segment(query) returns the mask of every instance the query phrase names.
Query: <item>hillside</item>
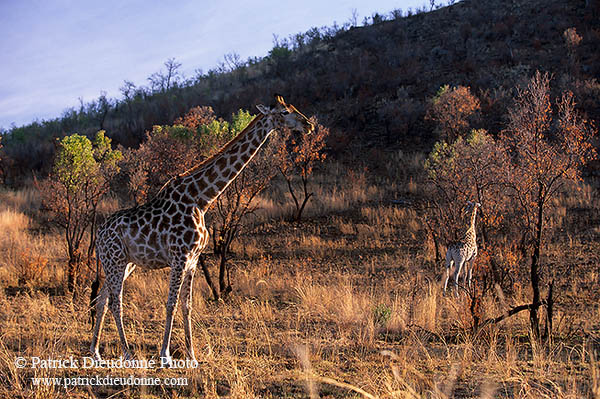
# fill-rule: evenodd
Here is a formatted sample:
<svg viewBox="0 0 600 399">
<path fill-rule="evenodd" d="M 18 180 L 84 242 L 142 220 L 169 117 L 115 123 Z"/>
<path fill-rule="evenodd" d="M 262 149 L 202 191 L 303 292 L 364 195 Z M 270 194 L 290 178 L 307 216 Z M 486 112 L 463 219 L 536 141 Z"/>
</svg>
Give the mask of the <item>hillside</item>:
<svg viewBox="0 0 600 399">
<path fill-rule="evenodd" d="M 553 73 L 555 88 L 574 90 L 580 108 L 593 120 L 600 120 L 600 108 L 596 99 L 600 93 L 600 87 L 595 79 L 600 75 L 600 9 L 599 2 L 582 0 L 558 1 L 491 0 L 479 1 L 466 0 L 431 12 L 408 15 L 397 11 L 387 15 L 374 15 L 367 26 L 315 28 L 279 41 L 266 58 L 232 62 L 183 82 L 176 82 L 167 90 L 134 86 L 122 100 L 101 98 L 76 110 L 68 110 L 59 118 L 13 129 L 5 133 L 3 165 L 8 182 L 18 181 L 23 171 L 47 172 L 54 151 L 53 138 L 76 132 L 92 135 L 100 128 L 124 146 L 137 146 L 152 125 L 170 123 L 196 105 L 209 105 L 224 117 L 240 108 L 252 109 L 255 104 L 270 101 L 273 92 L 280 93 L 309 114 L 314 114 L 334 132 L 329 144 L 333 153 L 341 153 L 355 146 L 388 147 L 427 151 L 436 139 L 432 127 L 424 119 L 429 100 L 443 84 L 469 86 L 482 102 L 481 126 L 493 133 L 500 131 L 513 88 L 538 69 Z M 573 53 L 569 53 L 562 33 L 573 26 L 583 39 Z"/>
</svg>

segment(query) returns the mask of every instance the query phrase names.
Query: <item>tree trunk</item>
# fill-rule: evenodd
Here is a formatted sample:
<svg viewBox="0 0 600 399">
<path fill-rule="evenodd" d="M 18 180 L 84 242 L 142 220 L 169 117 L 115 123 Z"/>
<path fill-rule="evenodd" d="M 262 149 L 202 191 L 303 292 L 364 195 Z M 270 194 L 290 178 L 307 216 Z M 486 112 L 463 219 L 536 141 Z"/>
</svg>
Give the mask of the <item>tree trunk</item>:
<svg viewBox="0 0 600 399">
<path fill-rule="evenodd" d="M 475 294 L 474 296 L 472 292 L 469 292 L 470 298 L 470 311 L 473 322 L 472 331 L 477 332 L 480 326 L 480 304 L 481 298 Z"/>
<path fill-rule="evenodd" d="M 92 216 L 90 228 L 90 240 L 87 252 L 87 265 L 91 265 L 92 261 L 91 261 L 94 256 L 95 246 L 96 235 L 97 215 L 97 209 L 96 211 L 97 203 L 93 208 L 92 212 Z"/>
<path fill-rule="evenodd" d="M 76 286 L 80 263 L 80 254 L 76 251 L 70 255 L 68 263 L 67 276 L 67 291 L 73 294 Z"/>
<path fill-rule="evenodd" d="M 217 289 L 212 280 L 210 273 L 206 264 L 204 260 L 204 256 L 200 254 L 199 261 L 205 277 L 205 279 L 213 295 L 214 300 L 218 301 L 220 298 L 219 290 Z"/>
<path fill-rule="evenodd" d="M 226 298 L 228 294 L 233 290 L 230 284 L 226 279 L 228 280 L 227 260 L 226 253 L 227 251 L 225 247 L 220 251 L 219 280 L 219 285 L 221 298 Z"/>
<path fill-rule="evenodd" d="M 313 194 L 308 192 L 308 178 L 305 176 L 302 177 L 303 188 L 303 192 L 304 198 L 299 208 L 298 205 L 297 205 L 297 209 L 296 222 L 300 224 L 301 220 L 302 214 L 310 198 Z"/>
<path fill-rule="evenodd" d="M 543 218 L 543 201 L 540 197 L 542 188 L 540 186 L 540 191 L 538 203 L 536 230 L 536 235 L 535 235 L 533 252 L 531 260 L 531 270 L 530 268 L 531 283 L 533 294 L 532 303 L 540 303 L 540 278 L 539 265 L 542 240 Z M 530 308 L 530 323 L 532 332 L 535 339 L 539 340 L 540 336 L 538 315 L 537 308 Z"/>
<path fill-rule="evenodd" d="M 314 193 L 309 193 L 308 196 L 305 192 L 304 199 L 301 205 L 297 210 L 296 218 L 296 222 L 299 223 L 301 222 L 302 214 L 308 201 L 312 195 Z"/>
<path fill-rule="evenodd" d="M 287 182 L 288 190 L 293 200 L 296 207 L 296 214 L 295 219 L 298 220 L 300 216 L 300 205 L 299 201 L 294 192 L 292 185 L 291 179 L 286 176 L 287 175 L 282 174 Z"/>
<path fill-rule="evenodd" d="M 440 244 L 437 235 L 433 232 L 431 232 L 432 239 L 434 243 L 435 253 L 435 261 L 437 265 L 443 261 L 441 253 Z"/>
<path fill-rule="evenodd" d="M 553 308 L 554 302 L 553 297 L 553 293 L 554 279 L 549 285 L 547 298 L 546 303 L 546 324 L 545 328 L 544 337 L 547 343 L 549 348 L 552 341 L 552 332 L 553 326 L 552 328 Z"/>
</svg>

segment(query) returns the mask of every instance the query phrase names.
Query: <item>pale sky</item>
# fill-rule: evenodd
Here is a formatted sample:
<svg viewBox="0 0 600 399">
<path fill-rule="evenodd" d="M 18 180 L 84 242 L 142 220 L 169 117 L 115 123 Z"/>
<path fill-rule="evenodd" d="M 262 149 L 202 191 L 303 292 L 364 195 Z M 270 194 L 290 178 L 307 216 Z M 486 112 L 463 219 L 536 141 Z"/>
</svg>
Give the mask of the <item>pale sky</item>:
<svg viewBox="0 0 600 399">
<path fill-rule="evenodd" d="M 186 77 L 192 77 L 197 69 L 208 70 L 216 67 L 227 53 L 238 53 L 243 61 L 251 57 L 264 57 L 272 47 L 274 34 L 281 38 L 316 27 L 338 25 L 349 22 L 355 9 L 358 15 L 358 25 L 362 25 L 363 18 L 377 12 L 384 14 L 396 9 L 406 10 L 424 6 L 426 0 L 372 0 L 368 2 L 357 0 L 311 0 L 295 1 L 273 0 L 236 1 L 224 0 L 187 0 L 169 1 L 147 0 L 0 0 L 0 127 L 8 129 L 13 122 L 18 126 L 35 121 L 59 117 L 64 110 L 70 107 L 78 107 L 80 98 L 87 102 L 97 99 L 104 90 L 110 98 L 122 98 L 119 89 L 127 79 L 138 86 L 149 86 L 148 77 L 162 68 L 165 61 L 171 57 L 182 64 L 181 70 Z"/>
</svg>

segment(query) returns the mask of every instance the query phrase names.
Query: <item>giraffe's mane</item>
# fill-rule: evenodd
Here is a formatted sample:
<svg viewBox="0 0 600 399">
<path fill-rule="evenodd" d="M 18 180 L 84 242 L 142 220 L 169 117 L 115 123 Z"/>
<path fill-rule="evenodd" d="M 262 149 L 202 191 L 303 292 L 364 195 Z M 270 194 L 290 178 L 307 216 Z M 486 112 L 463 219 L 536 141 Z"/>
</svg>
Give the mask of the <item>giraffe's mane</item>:
<svg viewBox="0 0 600 399">
<path fill-rule="evenodd" d="M 258 121 L 265 114 L 260 113 L 255 117 L 254 117 L 246 127 L 239 133 L 227 143 L 217 152 L 204 160 L 198 164 L 183 172 L 169 179 L 161 188 L 158 193 L 161 193 L 171 182 L 177 178 L 182 177 L 188 176 L 198 170 L 202 168 L 214 160 L 222 155 L 226 152 L 237 142 L 240 137 L 250 129 L 254 127 Z"/>
</svg>

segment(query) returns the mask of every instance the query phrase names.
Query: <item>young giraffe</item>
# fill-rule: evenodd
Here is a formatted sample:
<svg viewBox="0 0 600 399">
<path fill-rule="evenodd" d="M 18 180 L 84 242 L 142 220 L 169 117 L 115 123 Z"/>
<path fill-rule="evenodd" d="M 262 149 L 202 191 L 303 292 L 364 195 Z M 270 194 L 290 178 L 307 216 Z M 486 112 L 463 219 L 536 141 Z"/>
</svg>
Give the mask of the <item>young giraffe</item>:
<svg viewBox="0 0 600 399">
<path fill-rule="evenodd" d="M 444 292 L 446 292 L 448 282 L 450 275 L 450 270 L 454 264 L 454 279 L 455 295 L 458 285 L 459 276 L 464 265 L 466 269 L 462 285 L 466 285 L 468 276 L 468 285 L 471 286 L 472 273 L 474 260 L 477 255 L 476 230 L 475 222 L 477 210 L 482 204 L 477 203 L 473 203 L 469 201 L 467 210 L 471 212 L 470 219 L 470 224 L 468 229 L 462 239 L 449 245 L 446 254 L 446 278 L 444 286 Z"/>
<path fill-rule="evenodd" d="M 141 206 L 117 212 L 108 218 L 98 230 L 96 245 L 97 256 L 103 267 L 106 277 L 96 303 L 96 319 L 91 346 L 91 351 L 97 360 L 101 360 L 98 345 L 108 303 L 115 320 L 125 359 L 131 359 L 131 352 L 123 329 L 122 312 L 122 294 L 124 281 L 132 272 L 136 266 L 152 269 L 171 267 L 169 289 L 166 307 L 165 329 L 160 355 L 162 364 L 171 364 L 170 349 L 171 330 L 179 296 L 181 290 L 186 350 L 188 359 L 195 360 L 192 342 L 190 313 L 193 279 L 199 256 L 208 243 L 208 231 L 205 226 L 204 215 L 210 205 L 228 186 L 251 160 L 273 131 L 285 127 L 300 133 L 310 133 L 313 127 L 306 117 L 292 106 L 286 104 L 281 96 L 276 96 L 276 103 L 273 107 L 258 106 L 259 114 L 248 126 L 216 154 L 192 169 L 168 181 L 154 198 Z"/>
</svg>

